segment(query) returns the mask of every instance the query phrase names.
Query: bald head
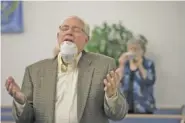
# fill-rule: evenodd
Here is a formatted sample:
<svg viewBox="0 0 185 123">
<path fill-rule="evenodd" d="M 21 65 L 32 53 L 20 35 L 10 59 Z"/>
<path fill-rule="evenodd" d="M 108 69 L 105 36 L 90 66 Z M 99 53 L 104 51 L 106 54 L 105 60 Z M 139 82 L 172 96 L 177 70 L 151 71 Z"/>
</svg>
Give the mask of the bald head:
<svg viewBox="0 0 185 123">
<path fill-rule="evenodd" d="M 84 48 L 87 42 L 88 42 L 89 36 L 89 26 L 80 18 L 76 16 L 71 16 L 67 18 L 60 24 L 59 29 L 59 31 L 57 35 L 59 45 L 64 41 L 69 41 L 74 42 L 77 46 L 80 53 Z"/>
<path fill-rule="evenodd" d="M 90 28 L 88 24 L 81 18 L 77 16 L 70 16 L 68 17 L 64 20 L 61 22 L 60 26 L 64 24 L 62 23 L 66 23 L 64 22 L 67 21 L 71 19 L 75 19 L 75 20 L 79 21 L 80 24 L 83 28 L 84 33 L 88 36 L 90 35 Z"/>
</svg>

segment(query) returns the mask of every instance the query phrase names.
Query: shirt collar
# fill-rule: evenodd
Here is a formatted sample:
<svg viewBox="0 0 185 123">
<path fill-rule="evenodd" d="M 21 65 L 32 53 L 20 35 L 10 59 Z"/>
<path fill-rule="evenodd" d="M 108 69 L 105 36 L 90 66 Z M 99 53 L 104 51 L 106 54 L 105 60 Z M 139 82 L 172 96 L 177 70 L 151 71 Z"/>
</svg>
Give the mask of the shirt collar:
<svg viewBox="0 0 185 123">
<path fill-rule="evenodd" d="M 75 66 L 76 67 L 82 55 L 82 52 L 80 52 L 73 63 L 72 64 L 68 64 L 67 66 L 64 64 L 60 54 L 60 52 L 57 57 L 58 63 L 58 72 L 63 72 L 68 71 L 68 69 L 72 68 L 73 70 Z"/>
</svg>

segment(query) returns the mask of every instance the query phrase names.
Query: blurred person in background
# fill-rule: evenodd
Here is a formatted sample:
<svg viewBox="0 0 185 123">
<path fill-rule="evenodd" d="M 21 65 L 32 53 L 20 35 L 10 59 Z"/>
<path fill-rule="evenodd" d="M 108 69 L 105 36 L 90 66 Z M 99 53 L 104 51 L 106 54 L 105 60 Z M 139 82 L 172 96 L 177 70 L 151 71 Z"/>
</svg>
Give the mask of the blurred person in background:
<svg viewBox="0 0 185 123">
<path fill-rule="evenodd" d="M 55 49 L 55 54 L 54 58 L 42 60 L 26 67 L 23 83 L 21 89 L 17 84 L 13 77 L 9 77 L 7 80 L 5 85 L 8 92 L 14 99 L 13 104 L 13 115 L 17 123 L 109 123 L 108 119 L 117 120 L 123 119 L 127 113 L 128 109 L 126 99 L 120 91 L 118 86 L 121 78 L 116 70 L 115 71 L 116 65 L 114 59 L 103 55 L 87 52 L 84 51 L 84 47 L 88 41 L 89 37 L 89 26 L 83 20 L 76 16 L 72 16 L 64 20 L 62 24 L 59 27 L 59 32 L 57 33 L 58 43 L 57 47 Z"/>
<path fill-rule="evenodd" d="M 121 69 L 123 70 L 123 76 L 121 82 L 121 89 L 125 95 L 127 99 L 129 106 L 129 112 L 127 113 L 141 113 L 152 114 L 156 108 L 155 103 L 155 99 L 153 93 L 153 88 L 156 78 L 155 68 L 154 63 L 153 61 L 145 57 L 146 48 L 145 43 L 139 38 L 135 37 L 131 39 L 130 39 L 127 44 L 127 50 L 128 52 L 122 54 L 119 60 L 120 64 L 119 64 Z"/>
</svg>

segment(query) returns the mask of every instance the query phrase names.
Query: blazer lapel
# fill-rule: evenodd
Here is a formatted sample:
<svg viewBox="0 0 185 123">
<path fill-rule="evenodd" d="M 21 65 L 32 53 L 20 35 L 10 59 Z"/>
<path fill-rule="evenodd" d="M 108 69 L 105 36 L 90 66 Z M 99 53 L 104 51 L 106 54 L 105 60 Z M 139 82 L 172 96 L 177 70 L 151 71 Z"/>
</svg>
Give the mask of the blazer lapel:
<svg viewBox="0 0 185 123">
<path fill-rule="evenodd" d="M 89 93 L 90 87 L 91 85 L 94 68 L 95 67 L 91 66 L 92 58 L 91 59 L 89 55 L 88 57 L 88 54 L 84 51 L 82 54 L 82 56 L 80 60 L 78 65 L 79 71 L 78 79 L 77 84 L 77 111 L 78 121 L 80 121 L 83 113 Z"/>
<path fill-rule="evenodd" d="M 47 106 L 46 104 L 46 109 L 45 109 L 48 116 L 48 122 L 54 123 L 55 108 L 56 96 L 56 91 L 57 75 L 57 66 L 58 62 L 57 64 L 57 59 L 53 59 L 53 60 L 50 65 L 46 66 L 46 70 L 45 68 L 44 72 L 43 76 L 44 75 L 42 82 L 43 80 L 43 95 L 47 102 L 46 101 Z"/>
</svg>

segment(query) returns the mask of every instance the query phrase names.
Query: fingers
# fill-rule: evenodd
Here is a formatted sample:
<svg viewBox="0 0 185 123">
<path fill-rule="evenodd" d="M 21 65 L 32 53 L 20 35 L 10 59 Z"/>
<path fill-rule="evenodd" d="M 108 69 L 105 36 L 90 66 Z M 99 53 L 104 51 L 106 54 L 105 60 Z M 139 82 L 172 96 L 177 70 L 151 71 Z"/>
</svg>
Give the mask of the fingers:
<svg viewBox="0 0 185 123">
<path fill-rule="evenodd" d="M 6 89 L 11 96 L 14 96 L 17 90 L 18 91 L 21 89 L 19 87 L 15 82 L 13 78 L 13 77 L 10 76 L 10 78 L 9 76 L 5 83 L 5 85 Z"/>
<path fill-rule="evenodd" d="M 7 78 L 5 85 L 7 87 L 10 83 L 14 82 L 13 76 L 12 78 L 11 76 Z"/>
<path fill-rule="evenodd" d="M 110 81 L 109 81 L 113 89 L 114 88 L 116 87 L 116 83 L 115 72 L 114 71 L 111 71 L 109 75 L 111 76 L 111 77 Z"/>
<path fill-rule="evenodd" d="M 5 86 L 8 92 L 9 90 L 11 89 L 9 89 L 13 79 L 11 78 L 13 77 L 8 77 L 8 79 L 6 81 Z"/>
<path fill-rule="evenodd" d="M 10 83 L 8 78 L 5 83 L 6 90 L 8 88 Z"/>
<path fill-rule="evenodd" d="M 8 89 L 7 87 L 8 91 L 9 92 L 12 90 L 13 86 L 12 82 L 11 84 L 10 82 Z"/>
<path fill-rule="evenodd" d="M 107 79 L 104 79 L 104 82 L 105 86 L 104 91 L 107 91 L 110 86 L 111 86 L 110 83 L 108 83 Z"/>
<path fill-rule="evenodd" d="M 16 83 L 13 78 L 14 77 L 8 77 L 8 78 L 5 83 L 6 90 L 8 91 L 8 92 L 18 103 L 23 104 L 25 103 L 25 95 L 22 93 L 20 88 Z"/>
<path fill-rule="evenodd" d="M 14 97 L 18 96 L 16 95 L 17 93 L 15 89 L 12 89 L 12 96 Z"/>
<path fill-rule="evenodd" d="M 112 71 L 108 74 L 107 73 L 106 79 L 104 79 L 105 88 L 103 89 L 106 91 L 114 91 L 115 89 L 116 87 L 117 89 L 116 82 L 116 78 L 115 73 L 116 72 Z"/>
<path fill-rule="evenodd" d="M 12 96 L 13 96 L 14 84 L 12 83 L 10 83 L 8 88 L 7 89 L 8 93 Z"/>
<path fill-rule="evenodd" d="M 108 74 L 107 75 L 106 79 L 104 79 L 104 85 L 105 83 L 104 91 L 105 91 L 107 96 L 110 97 L 111 97 L 116 94 L 119 82 L 118 81 L 119 76 L 118 73 L 117 73 L 113 71 L 112 71 Z"/>
</svg>

